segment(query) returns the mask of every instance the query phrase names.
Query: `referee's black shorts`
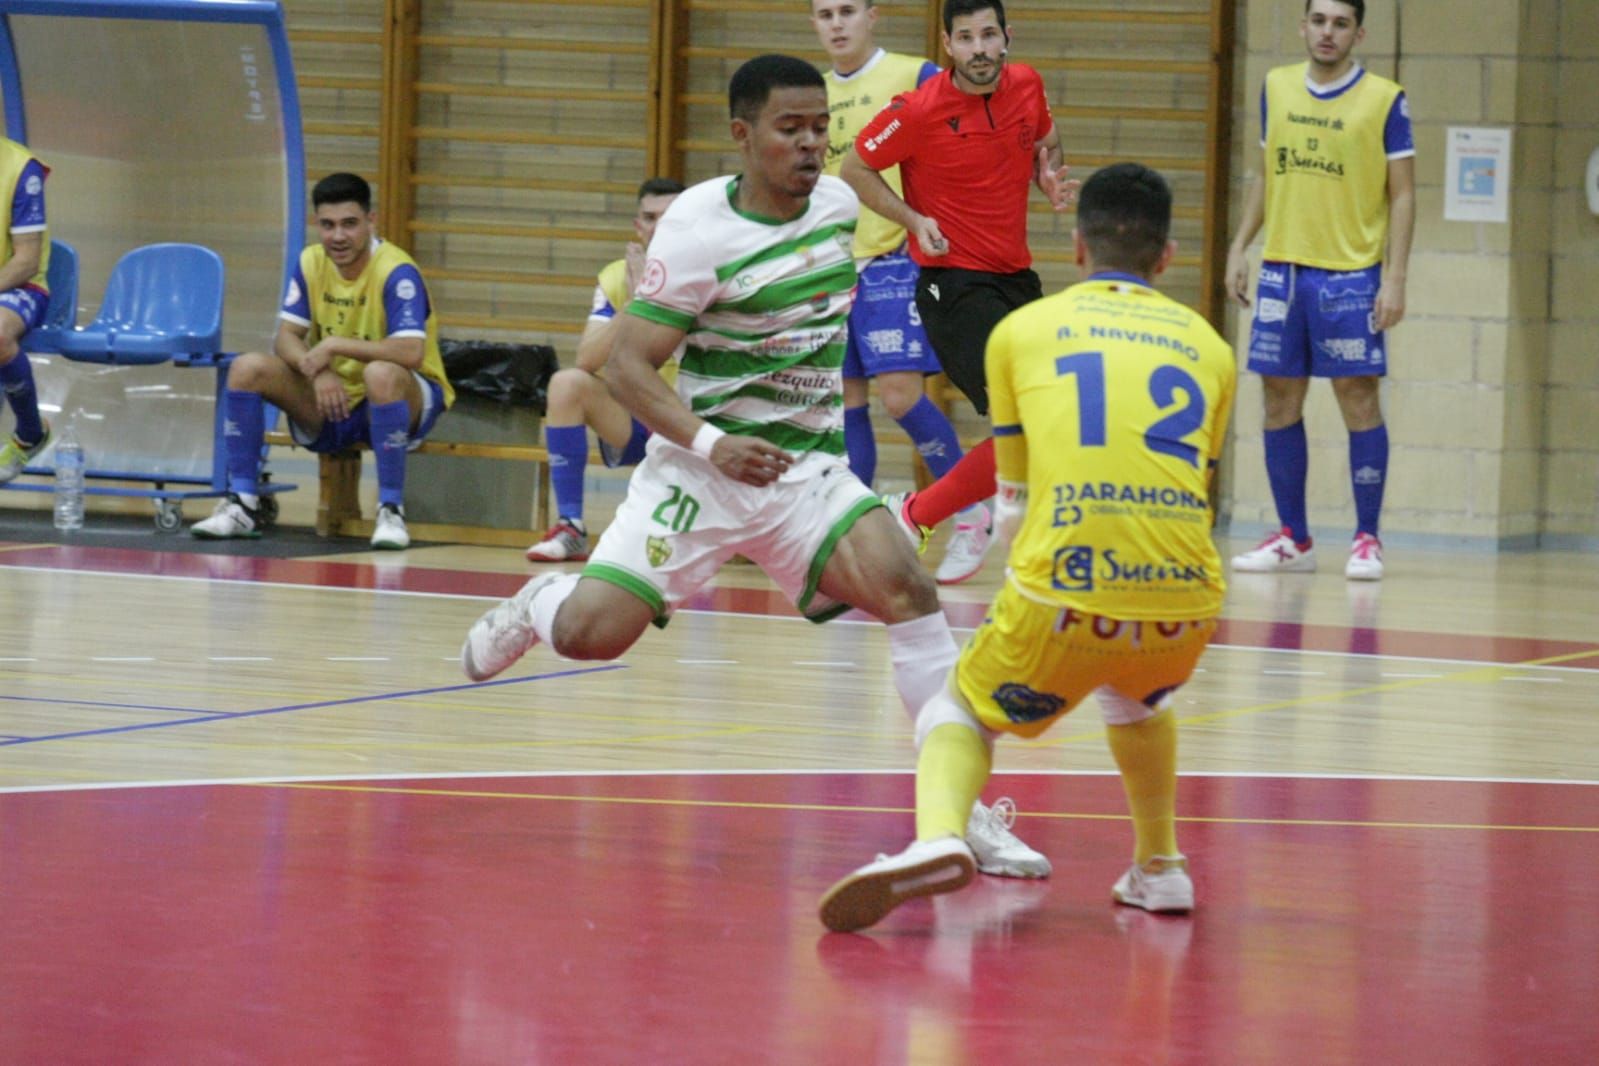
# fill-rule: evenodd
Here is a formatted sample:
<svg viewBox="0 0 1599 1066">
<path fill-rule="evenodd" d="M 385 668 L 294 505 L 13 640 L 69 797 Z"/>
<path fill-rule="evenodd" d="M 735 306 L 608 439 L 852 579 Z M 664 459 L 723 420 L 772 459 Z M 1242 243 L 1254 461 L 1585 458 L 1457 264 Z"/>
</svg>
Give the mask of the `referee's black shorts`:
<svg viewBox="0 0 1599 1066">
<path fill-rule="evenodd" d="M 988 401 L 984 363 L 986 342 L 991 331 L 1008 313 L 1042 296 L 1041 282 L 1031 268 L 1011 274 L 922 266 L 916 293 L 916 306 L 943 371 L 972 403 L 979 414 L 987 415 Z"/>
</svg>

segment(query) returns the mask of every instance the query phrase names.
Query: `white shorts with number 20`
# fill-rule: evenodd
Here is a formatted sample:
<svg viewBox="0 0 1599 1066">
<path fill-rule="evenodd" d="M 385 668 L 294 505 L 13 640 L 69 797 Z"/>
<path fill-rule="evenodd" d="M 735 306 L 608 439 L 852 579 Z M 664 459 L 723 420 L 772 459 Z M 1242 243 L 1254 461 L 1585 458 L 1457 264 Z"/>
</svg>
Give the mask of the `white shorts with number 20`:
<svg viewBox="0 0 1599 1066">
<path fill-rule="evenodd" d="M 721 566 L 738 554 L 760 566 L 808 619 L 821 623 L 848 608 L 817 594 L 817 582 L 837 543 L 863 514 L 881 504 L 877 496 L 850 472 L 843 457 L 814 452 L 799 456 L 777 482 L 757 488 L 721 474 L 708 460 L 655 435 L 644 460 L 632 475 L 626 496 L 583 570 L 583 576 L 607 581 L 637 595 L 656 611 L 656 625 L 664 625 L 670 614 L 711 579 Z"/>
</svg>

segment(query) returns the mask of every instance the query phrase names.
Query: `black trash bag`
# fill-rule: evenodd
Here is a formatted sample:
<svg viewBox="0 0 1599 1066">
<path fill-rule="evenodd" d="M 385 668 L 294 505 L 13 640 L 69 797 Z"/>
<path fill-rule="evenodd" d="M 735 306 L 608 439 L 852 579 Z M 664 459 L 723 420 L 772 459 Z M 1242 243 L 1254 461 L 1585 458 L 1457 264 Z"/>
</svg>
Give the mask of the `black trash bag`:
<svg viewBox="0 0 1599 1066">
<path fill-rule="evenodd" d="M 440 339 L 440 348 L 446 375 L 458 393 L 484 398 L 511 405 L 536 408 L 542 416 L 546 408 L 548 385 L 559 364 L 553 346 L 523 343 Z"/>
</svg>

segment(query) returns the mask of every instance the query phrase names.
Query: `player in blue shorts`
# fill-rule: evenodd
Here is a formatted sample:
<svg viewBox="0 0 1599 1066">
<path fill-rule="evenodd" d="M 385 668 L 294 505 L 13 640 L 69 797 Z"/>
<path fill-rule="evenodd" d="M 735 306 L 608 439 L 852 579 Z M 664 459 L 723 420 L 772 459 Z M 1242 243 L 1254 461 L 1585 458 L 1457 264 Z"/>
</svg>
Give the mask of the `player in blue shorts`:
<svg viewBox="0 0 1599 1066">
<path fill-rule="evenodd" d="M 30 360 L 20 347 L 22 336 L 43 322 L 50 301 L 46 280 L 49 250 L 43 189 L 49 171 L 24 145 L 0 137 L 0 192 L 11 205 L 10 224 L 0 242 L 0 383 L 15 417 L 13 432 L 0 448 L 0 484 L 14 479 L 51 442 L 50 426 L 41 418 Z"/>
<path fill-rule="evenodd" d="M 874 482 L 877 455 L 868 407 L 870 382 L 874 381 L 885 410 L 905 432 L 935 478 L 943 476 L 964 454 L 948 417 L 925 395 L 924 378 L 941 369 L 924 329 L 915 299 L 919 268 L 905 250 L 905 228 L 863 207 L 852 247 L 859 274 L 857 296 L 850 317 L 843 376 L 845 444 L 851 470 L 868 486 Z M 832 65 L 826 76 L 831 128 L 825 173 L 837 176 L 844 157 L 860 129 L 899 93 L 908 92 L 940 72 L 936 64 L 921 58 L 885 51 L 874 42 L 878 11 L 872 0 L 811 0 L 812 23 Z M 900 187 L 899 168 L 888 168 L 883 176 L 897 192 Z"/>
<path fill-rule="evenodd" d="M 1406 98 L 1400 85 L 1364 70 L 1351 53 L 1363 37 L 1364 0 L 1307 0 L 1301 27 L 1310 60 L 1269 71 L 1261 94 L 1263 170 L 1250 189 L 1240 225 L 1229 250 L 1226 285 L 1240 305 L 1248 306 L 1246 249 L 1263 224 L 1266 232 L 1247 366 L 1262 376 L 1265 405 L 1264 448 L 1268 476 L 1281 528 L 1231 561 L 1235 570 L 1249 572 L 1312 571 L 1316 565 L 1306 508 L 1308 452 L 1302 411 L 1310 377 L 1329 378 L 1349 433 L 1349 456 L 1357 523 L 1345 577 L 1374 581 L 1384 574 L 1378 527 L 1390 445 L 1379 402 L 1379 384 L 1389 362 L 1385 331 L 1400 322 L 1405 310 L 1405 283 L 1414 225 L 1414 146 Z"/>
</svg>

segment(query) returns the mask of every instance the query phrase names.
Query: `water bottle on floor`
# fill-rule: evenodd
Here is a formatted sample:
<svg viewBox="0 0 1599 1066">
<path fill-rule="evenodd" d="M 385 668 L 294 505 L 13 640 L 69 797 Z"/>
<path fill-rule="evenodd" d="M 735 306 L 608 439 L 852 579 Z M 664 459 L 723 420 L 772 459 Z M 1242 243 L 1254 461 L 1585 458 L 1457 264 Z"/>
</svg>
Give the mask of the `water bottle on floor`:
<svg viewBox="0 0 1599 1066">
<path fill-rule="evenodd" d="M 84 523 L 84 493 L 86 464 L 84 452 L 77 433 L 76 419 L 75 415 L 68 419 L 57 440 L 54 453 L 54 525 L 56 529 L 69 532 L 83 529 Z"/>
</svg>

